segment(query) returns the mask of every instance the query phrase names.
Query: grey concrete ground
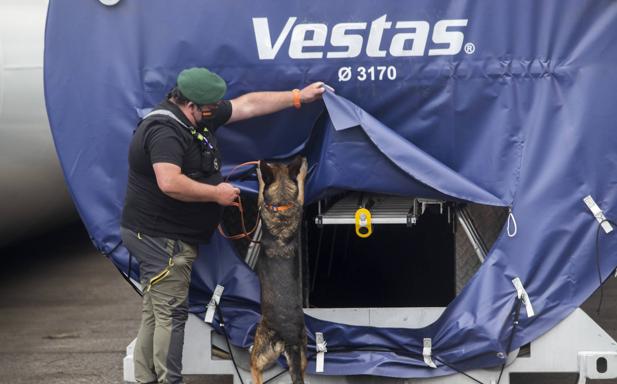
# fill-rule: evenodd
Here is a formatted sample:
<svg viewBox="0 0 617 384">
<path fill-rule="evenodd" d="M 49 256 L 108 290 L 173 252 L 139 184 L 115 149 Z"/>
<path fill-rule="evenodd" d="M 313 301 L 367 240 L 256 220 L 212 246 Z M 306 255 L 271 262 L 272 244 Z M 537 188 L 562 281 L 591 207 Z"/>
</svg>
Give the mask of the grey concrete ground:
<svg viewBox="0 0 617 384">
<path fill-rule="evenodd" d="M 0 383 L 45 383 L 49 384 L 82 383 L 122 383 L 122 359 L 127 345 L 134 338 L 139 322 L 140 299 L 121 277 L 111 263 L 93 248 L 81 226 L 73 226 L 53 234 L 8 248 L 0 249 L 0 258 L 3 266 L 0 270 Z M 584 309 L 613 336 L 617 337 L 617 279 L 611 279 L 605 289 L 605 303 L 600 318 L 594 313 L 599 299 L 597 293 L 585 303 Z M 521 377 L 511 381 L 516 384 L 558 384 L 576 382 L 572 376 L 549 375 L 541 378 Z M 207 383 L 202 378 L 189 378 L 188 383 Z M 230 380 L 208 380 L 209 384 L 230 382 Z M 617 380 L 609 380 L 601 383 L 617 383 Z"/>
<path fill-rule="evenodd" d="M 84 231 L 78 225 L 49 236 L 20 244 L 9 249 L 3 249 L 1 258 L 4 266 L 0 272 L 0 382 L 13 383 L 120 383 L 122 376 L 122 359 L 126 346 L 134 336 L 140 314 L 138 296 L 121 277 L 111 263 L 94 249 Z"/>
</svg>

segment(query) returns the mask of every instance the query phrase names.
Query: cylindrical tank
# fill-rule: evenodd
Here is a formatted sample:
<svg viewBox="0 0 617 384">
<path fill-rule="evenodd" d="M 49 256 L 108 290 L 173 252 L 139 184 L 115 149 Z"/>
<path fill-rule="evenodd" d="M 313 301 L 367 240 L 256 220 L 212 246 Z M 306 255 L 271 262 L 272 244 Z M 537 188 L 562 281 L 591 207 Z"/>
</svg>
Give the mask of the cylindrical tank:
<svg viewBox="0 0 617 384">
<path fill-rule="evenodd" d="M 63 225 L 77 217 L 68 193 L 53 144 L 45 107 L 43 75 L 44 38 L 48 0 L 3 0 L 0 4 L 0 246 Z"/>
</svg>

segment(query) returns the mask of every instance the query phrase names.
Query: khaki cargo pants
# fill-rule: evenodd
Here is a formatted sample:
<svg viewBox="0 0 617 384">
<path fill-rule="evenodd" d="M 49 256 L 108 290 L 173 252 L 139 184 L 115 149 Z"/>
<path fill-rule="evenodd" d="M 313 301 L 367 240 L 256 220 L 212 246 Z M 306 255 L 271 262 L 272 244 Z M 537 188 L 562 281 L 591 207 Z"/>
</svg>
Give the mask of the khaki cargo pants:
<svg viewBox="0 0 617 384">
<path fill-rule="evenodd" d="M 121 236 L 124 244 L 140 264 L 140 278 L 143 289 L 143 299 L 142 320 L 134 351 L 135 376 L 138 383 L 152 383 L 175 384 L 182 383 L 182 356 L 185 324 L 188 314 L 188 294 L 192 265 L 197 255 L 197 247 L 183 241 L 144 235 L 121 227 Z"/>
</svg>

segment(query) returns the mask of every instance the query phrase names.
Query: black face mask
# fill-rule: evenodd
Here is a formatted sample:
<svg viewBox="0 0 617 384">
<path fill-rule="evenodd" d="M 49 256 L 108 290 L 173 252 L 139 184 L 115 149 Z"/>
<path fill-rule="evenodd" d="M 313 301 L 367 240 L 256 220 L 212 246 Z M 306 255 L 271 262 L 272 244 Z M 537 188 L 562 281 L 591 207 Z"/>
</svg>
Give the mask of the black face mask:
<svg viewBox="0 0 617 384">
<path fill-rule="evenodd" d="M 217 116 L 220 104 L 223 102 L 221 101 L 220 101 L 215 104 L 208 105 L 202 107 L 202 118 L 197 124 L 198 129 L 202 129 L 207 126 L 208 122 L 212 120 Z"/>
</svg>

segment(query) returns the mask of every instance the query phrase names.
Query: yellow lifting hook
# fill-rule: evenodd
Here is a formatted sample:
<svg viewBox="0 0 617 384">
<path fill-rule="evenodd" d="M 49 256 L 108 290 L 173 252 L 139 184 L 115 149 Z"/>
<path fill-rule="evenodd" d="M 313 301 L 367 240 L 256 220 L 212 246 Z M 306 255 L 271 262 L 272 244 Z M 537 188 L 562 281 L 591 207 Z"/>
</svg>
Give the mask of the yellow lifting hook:
<svg viewBox="0 0 617 384">
<path fill-rule="evenodd" d="M 359 208 L 355 214 L 355 222 L 356 232 L 357 236 L 361 238 L 365 238 L 369 237 L 372 233 L 371 214 L 369 210 L 365 208 Z"/>
</svg>

